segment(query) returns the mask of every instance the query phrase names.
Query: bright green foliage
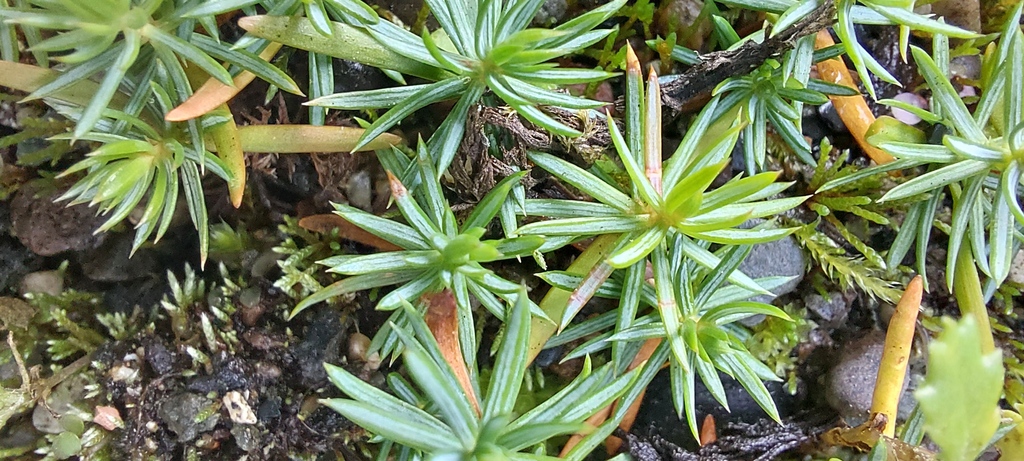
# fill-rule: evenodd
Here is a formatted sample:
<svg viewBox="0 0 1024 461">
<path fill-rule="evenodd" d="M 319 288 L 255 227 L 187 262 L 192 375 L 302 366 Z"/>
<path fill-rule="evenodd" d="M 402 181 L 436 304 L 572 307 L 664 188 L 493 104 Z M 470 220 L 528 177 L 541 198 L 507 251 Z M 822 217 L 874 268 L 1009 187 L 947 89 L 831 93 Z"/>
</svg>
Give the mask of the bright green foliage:
<svg viewBox="0 0 1024 461">
<path fill-rule="evenodd" d="M 320 261 L 331 272 L 350 276 L 303 300 L 293 311 L 292 316 L 313 304 L 341 294 L 383 286 L 403 285 L 378 301 L 378 309 L 391 310 L 398 308 L 403 300 L 415 300 L 423 293 L 448 288 L 453 289 L 461 306 L 468 309 L 469 294 L 493 293 L 508 300 L 515 300 L 518 286 L 499 277 L 483 267 L 481 263 L 530 255 L 542 245 L 543 239 L 531 236 L 481 241 L 485 228 L 498 212 L 509 191 L 524 174 L 520 173 L 508 177 L 493 188 L 461 226 L 457 226 L 455 217 L 441 191 L 439 182 L 429 166 L 429 158 L 425 147 L 421 142 L 416 163 L 425 179 L 420 188 L 424 199 L 416 200 L 397 178 L 391 176 L 392 195 L 407 224 L 388 220 L 347 205 L 336 205 L 336 213 L 356 225 L 398 246 L 404 250 L 363 255 L 339 255 Z M 483 296 L 480 301 L 498 317 L 504 316 L 500 303 L 495 296 Z M 397 151 L 389 155 L 399 156 L 403 155 Z"/>
<path fill-rule="evenodd" d="M 848 255 L 842 246 L 820 231 L 816 230 L 818 221 L 801 227 L 793 234 L 821 269 L 826 276 L 845 290 L 858 288 L 870 296 L 894 303 L 900 298 L 900 292 L 894 288 L 895 284 L 883 278 L 882 268 L 874 265 L 862 258 Z"/>
<path fill-rule="evenodd" d="M 959 321 L 943 318 L 943 332 L 929 345 L 928 369 L 925 380 L 914 394 L 924 415 L 925 431 L 941 449 L 940 454 L 941 459 L 952 461 L 973 461 L 989 442 L 1000 423 L 999 401 L 1003 386 L 1003 371 L 1000 350 L 986 352 L 982 350 L 978 327 L 973 316 L 966 316 Z"/>
<path fill-rule="evenodd" d="M 558 85 L 589 82 L 608 78 L 612 73 L 587 69 L 562 69 L 548 62 L 591 45 L 606 36 L 610 30 L 592 30 L 617 11 L 626 1 L 617 0 L 590 11 L 553 29 L 527 29 L 544 0 L 464 0 L 458 1 L 428 0 L 431 11 L 444 30 L 437 33 L 418 36 L 377 16 L 373 10 L 359 0 L 338 0 L 332 3 L 346 12 L 343 22 L 360 30 L 404 60 L 432 69 L 433 83 L 331 95 L 314 100 L 310 104 L 339 109 L 364 109 L 391 108 L 368 128 L 360 144 L 365 144 L 415 111 L 432 103 L 457 98 L 459 102 L 430 140 L 432 151 L 439 155 L 437 170 L 444 171 L 452 160 L 465 130 L 465 119 L 471 106 L 479 101 L 485 91 L 490 90 L 528 120 L 559 135 L 576 137 L 580 133 L 543 112 L 538 105 L 548 105 L 571 109 L 599 108 L 603 103 L 575 97 L 551 90 Z M 362 56 L 340 56 L 359 61 Z M 397 64 L 386 68 L 401 67 Z"/>
<path fill-rule="evenodd" d="M 355 225 L 396 245 L 403 250 L 361 255 L 338 255 L 320 261 L 330 272 L 349 276 L 302 300 L 292 312 L 293 316 L 315 303 L 343 294 L 380 287 L 400 285 L 378 301 L 377 309 L 394 310 L 406 301 L 416 302 L 421 295 L 448 289 L 453 291 L 460 314 L 462 342 L 467 358 L 475 357 L 475 340 L 470 296 L 474 297 L 488 310 L 501 319 L 504 315 L 501 299 L 515 303 L 519 286 L 495 274 L 481 264 L 493 261 L 529 256 L 541 248 L 544 240 L 536 235 L 492 240 L 481 240 L 486 227 L 500 210 L 509 192 L 525 173 L 514 174 L 501 181 L 479 202 L 474 210 L 460 226 L 442 192 L 425 145 L 421 141 L 416 160 L 405 166 L 415 169 L 423 180 L 415 193 L 410 192 L 395 176 L 390 176 L 392 195 L 407 225 L 376 216 L 346 205 L 336 205 L 336 213 Z M 395 171 L 407 171 L 401 164 L 410 162 L 403 154 L 396 151 L 379 153 L 385 165 L 393 166 Z M 385 354 L 395 350 L 397 339 L 384 327 L 374 341 L 374 348 L 383 346 Z M 390 319 L 401 326 L 405 326 L 404 311 L 399 310 Z M 528 300 L 529 306 L 539 313 L 537 306 Z"/>
<path fill-rule="evenodd" d="M 828 95 L 850 95 L 856 93 L 849 88 L 815 79 L 810 79 L 809 73 L 812 61 L 823 59 L 826 53 L 814 53 L 812 37 L 805 37 L 797 42 L 797 47 L 787 55 L 784 64 L 771 59 L 749 74 L 728 79 L 716 88 L 714 94 L 725 94 L 718 110 L 721 114 L 736 104 L 742 105 L 747 122 L 742 131 L 743 150 L 747 173 L 751 175 L 764 168 L 766 150 L 767 128 L 769 123 L 793 152 L 805 163 L 814 164 L 810 146 L 803 137 L 801 121 L 803 104 L 819 105 L 828 101 Z"/>
<path fill-rule="evenodd" d="M 208 245 L 208 220 L 202 182 L 202 170 L 208 170 L 226 180 L 232 176 L 221 160 L 207 151 L 203 143 L 195 138 L 196 132 L 183 126 L 162 121 L 162 115 L 174 102 L 157 81 L 144 81 L 153 89 L 156 101 L 138 108 L 139 118 L 123 112 L 107 109 L 92 132 L 57 137 L 66 139 L 72 136 L 100 145 L 82 160 L 63 172 L 62 177 L 82 172 L 86 174 L 58 200 L 98 205 L 99 212 L 110 216 L 97 231 L 105 231 L 120 223 L 141 204 L 146 203 L 136 224 L 133 252 L 152 236 L 157 241 L 171 225 L 180 190 L 183 191 L 192 221 L 199 233 L 201 259 L 205 262 Z M 83 113 L 76 107 L 57 105 L 71 119 L 77 119 Z M 208 123 L 217 123 L 216 116 L 203 119 Z M 146 120 L 161 120 L 150 123 Z"/>
<path fill-rule="evenodd" d="M 385 457 L 393 445 L 399 445 L 397 460 L 418 459 L 417 455 L 432 459 L 486 460 L 510 459 L 515 460 L 556 459 L 531 450 L 551 438 L 576 432 L 584 428 L 583 421 L 612 402 L 627 390 L 636 377 L 635 372 L 615 378 L 610 365 L 591 371 L 588 365 L 576 379 L 549 399 L 522 415 L 513 413 L 528 365 L 526 358 L 530 328 L 530 310 L 525 289 L 521 289 L 513 308 L 509 309 L 503 335 L 494 360 L 492 377 L 481 401 L 475 402 L 460 385 L 450 365 L 444 361 L 439 347 L 423 320 L 415 315 L 410 315 L 413 334 L 392 325 L 404 345 L 403 362 L 418 390 L 394 374 L 389 380 L 401 399 L 377 389 L 337 366 L 325 364 L 330 381 L 351 398 L 325 399 L 323 403 L 386 441 Z M 481 385 L 472 379 L 473 394 L 481 395 Z"/>
<path fill-rule="evenodd" d="M 835 31 L 868 92 L 874 98 L 875 92 L 870 73 L 887 82 L 899 85 L 898 81 L 879 63 L 871 55 L 857 39 L 853 24 L 886 25 L 900 25 L 900 52 L 905 55 L 911 29 L 935 34 L 939 33 L 958 38 L 975 38 L 977 34 L 944 23 L 926 16 L 914 13 L 915 0 L 835 0 L 837 25 Z M 780 14 L 772 29 L 772 36 L 798 22 L 819 7 L 822 2 L 817 0 L 724 0 L 727 5 Z"/>
<path fill-rule="evenodd" d="M 788 319 L 785 313 L 773 306 L 744 300 L 775 287 L 776 280 L 755 281 L 736 270 L 752 245 L 786 236 L 794 229 L 773 229 L 762 226 L 751 229 L 735 228 L 749 219 L 777 214 L 801 203 L 805 197 L 764 200 L 789 186 L 775 183 L 775 172 L 735 179 L 713 191 L 707 190 L 727 162 L 740 128 L 727 117 L 712 123 L 718 98 L 714 99 L 696 120 L 672 158 L 662 168 L 660 98 L 656 75 L 650 74 L 646 102 L 642 104 L 639 66 L 635 63 L 627 69 L 625 126 L 629 137 L 627 142 L 614 123 L 608 124 L 613 141 L 630 182 L 631 195 L 572 164 L 548 154 L 531 153 L 532 161 L 558 178 L 596 199 L 598 203 L 567 200 L 527 200 L 526 214 L 559 218 L 525 225 L 517 233 L 577 237 L 614 233 L 622 235 L 607 260 L 581 279 L 562 273 L 546 274 L 546 280 L 559 288 L 575 290 L 559 326 L 564 329 L 592 295 L 620 297 L 618 310 L 600 321 L 605 327 L 615 324 L 615 334 L 590 342 L 586 347 L 613 342 L 612 358 L 622 372 L 642 341 L 657 338 L 666 340 L 671 350 L 671 373 L 677 412 L 686 412 L 690 427 L 696 435 L 694 387 L 698 374 L 722 405 L 727 405 L 718 370 L 736 378 L 771 417 L 778 419 L 777 411 L 761 380 L 779 378 L 749 353 L 739 338 L 729 331 L 729 324 L 752 315 L 765 314 Z M 656 312 L 637 318 L 641 301 L 655 308 Z M 619 282 L 605 282 L 615 269 L 626 269 Z M 653 269 L 653 288 L 644 283 L 648 263 Z M 723 245 L 716 253 L 709 250 L 711 243 Z M 591 329 L 587 321 L 573 328 Z M 733 285 L 722 287 L 728 279 Z"/>
<path fill-rule="evenodd" d="M 932 91 L 933 110 L 949 132 L 939 146 L 904 142 L 883 142 L 878 146 L 896 157 L 913 165 L 932 165 L 932 170 L 890 190 L 879 201 L 898 200 L 920 194 L 930 194 L 933 198 L 924 204 L 923 215 L 933 213 L 937 198 L 948 186 L 953 196 L 953 210 L 947 258 L 947 284 L 952 287 L 956 257 L 963 244 L 971 244 L 975 255 L 989 255 L 976 258 L 979 268 L 997 284 L 1007 278 L 1016 246 L 1014 231 L 1024 225 L 1024 215 L 1018 199 L 1024 185 L 1024 50 L 1024 36 L 1016 25 L 1021 13 L 1019 6 L 994 51 L 988 57 L 982 83 L 983 93 L 973 116 L 947 78 L 949 56 L 944 38 L 937 39 L 935 46 L 936 60 L 919 48 L 911 49 L 918 67 Z M 910 226 L 905 223 L 903 231 L 919 233 L 918 245 L 927 244 L 923 229 L 931 228 L 931 219 L 919 219 Z"/>
<path fill-rule="evenodd" d="M 303 12 L 312 31 L 326 38 L 336 38 L 331 22 L 332 18 L 337 19 L 345 17 L 342 2 L 334 0 L 206 0 L 197 8 L 191 12 L 191 16 L 199 16 L 238 9 L 242 9 L 249 14 L 255 14 L 255 10 L 245 6 L 259 3 L 265 8 L 268 14 L 286 17 L 295 17 Z M 310 51 L 307 56 L 309 79 L 308 90 L 310 98 L 317 98 L 330 94 L 334 91 L 334 70 L 333 61 L 329 55 Z M 259 50 L 266 46 L 266 39 L 258 39 L 250 35 L 239 40 L 234 46 L 252 50 Z M 326 109 L 321 107 L 310 107 L 310 125 L 323 125 L 326 117 Z"/>
<path fill-rule="evenodd" d="M 624 275 L 605 282 L 596 291 L 596 296 L 619 298 L 619 310 L 610 314 L 618 319 L 600 317 L 577 324 L 563 333 L 570 337 L 586 331 L 596 332 L 606 329 L 615 321 L 615 329 L 587 342 L 568 357 L 595 352 L 611 344 L 613 348 L 613 360 L 622 370 L 643 342 L 650 339 L 662 339 L 671 347 L 670 372 L 674 403 L 679 414 L 686 414 L 688 424 L 696 439 L 698 435 L 694 404 L 696 380 L 698 376 L 718 402 L 729 408 L 719 371 L 737 380 L 772 419 L 779 419 L 777 409 L 761 380 L 780 380 L 774 372 L 749 352 L 738 333 L 743 327 L 733 323 L 753 315 L 767 315 L 789 322 L 791 317 L 777 307 L 749 300 L 757 291 L 725 283 L 729 274 L 734 272 L 750 250 L 749 245 L 729 246 L 718 252 L 722 262 L 712 270 L 704 269 L 682 253 L 681 236 L 676 235 L 666 262 L 654 257 L 654 270 L 668 270 L 671 284 L 655 279 L 653 287 L 642 280 L 644 265 L 631 266 Z M 571 289 L 580 283 L 583 279 L 559 272 L 541 274 L 545 280 L 558 288 Z M 757 280 L 758 287 L 773 288 L 787 281 L 787 277 L 772 277 Z M 653 307 L 655 312 L 645 313 L 633 320 L 639 304 L 644 304 L 644 312 Z"/>
<path fill-rule="evenodd" d="M 221 58 L 237 68 L 247 70 L 288 91 L 299 93 L 293 81 L 282 71 L 262 60 L 251 50 L 233 49 L 219 41 L 214 15 L 235 9 L 233 4 L 222 10 L 201 9 L 202 15 L 194 15 L 193 11 L 204 3 L 199 0 L 91 0 L 86 2 L 73 0 L 28 0 L 16 2 L 13 8 L 6 1 L 0 8 L 0 17 L 7 22 L 21 25 L 39 64 L 45 66 L 51 59 L 67 65 L 61 76 L 29 95 L 29 99 L 43 98 L 79 81 L 103 74 L 102 83 L 76 123 L 73 137 L 78 138 L 93 130 L 128 75 L 150 75 L 157 72 L 166 74 L 173 83 L 172 87 L 182 99 L 191 94 L 191 87 L 184 65 L 185 61 L 226 84 L 231 84 L 231 73 L 216 60 Z M 142 86 L 137 93 L 143 101 L 152 95 L 148 87 Z M 194 32 L 199 25 L 210 35 Z M 13 53 L 4 53 L 5 60 L 13 58 Z M 49 53 L 62 53 L 52 59 Z"/>
<path fill-rule="evenodd" d="M 668 270 L 669 255 L 678 249 L 685 257 L 708 269 L 719 266 L 720 258 L 707 250 L 704 241 L 724 245 L 751 244 L 774 240 L 788 235 L 794 229 L 777 229 L 761 226 L 751 229 L 736 228 L 749 219 L 775 215 L 802 203 L 805 197 L 762 200 L 786 189 L 790 184 L 774 182 L 778 173 L 763 173 L 747 178 L 737 177 L 715 190 L 707 190 L 727 163 L 741 127 L 728 116 L 713 118 L 719 99 L 714 99 L 697 118 L 673 156 L 662 167 L 660 97 L 655 77 L 652 73 L 646 105 L 640 105 L 639 66 L 627 79 L 626 114 L 627 141 L 613 122 L 609 124 L 613 141 L 631 184 L 629 193 L 566 161 L 549 154 L 534 152 L 529 157 L 536 165 L 595 199 L 598 203 L 553 199 L 527 200 L 525 212 L 529 216 L 544 216 L 558 218 L 524 225 L 517 232 L 521 235 L 581 238 L 604 234 L 622 234 L 603 268 L 605 278 L 614 269 L 623 269 L 653 261 L 656 284 L 667 289 L 680 283 Z M 590 296 L 579 296 L 572 300 L 560 324 L 566 326 Z M 729 280 L 754 291 L 765 291 L 740 271 L 728 273 Z M 587 286 L 594 289 L 604 278 L 588 279 Z"/>
</svg>

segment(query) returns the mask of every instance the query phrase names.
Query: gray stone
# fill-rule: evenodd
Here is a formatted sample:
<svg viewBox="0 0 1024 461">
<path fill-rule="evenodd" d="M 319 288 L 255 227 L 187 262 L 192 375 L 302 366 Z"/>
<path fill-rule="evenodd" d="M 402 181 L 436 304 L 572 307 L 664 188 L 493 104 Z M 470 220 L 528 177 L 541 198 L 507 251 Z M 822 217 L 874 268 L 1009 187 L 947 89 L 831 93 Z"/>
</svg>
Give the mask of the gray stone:
<svg viewBox="0 0 1024 461">
<path fill-rule="evenodd" d="M 365 211 L 371 211 L 372 207 L 372 179 L 368 171 L 362 170 L 353 174 L 348 180 L 345 186 L 345 193 L 350 205 L 361 209 Z"/>
<path fill-rule="evenodd" d="M 750 253 L 739 266 L 740 271 L 754 279 L 766 277 L 793 277 L 787 282 L 771 291 L 776 297 L 793 292 L 805 276 L 806 258 L 796 239 L 791 236 L 771 242 L 754 245 Z M 760 295 L 751 299 L 752 301 L 768 303 L 775 297 L 767 295 Z M 764 220 L 751 220 L 740 227 L 751 228 L 762 223 Z"/>
<path fill-rule="evenodd" d="M 850 310 L 850 299 L 842 293 L 834 292 L 828 294 L 827 298 L 817 293 L 814 293 L 804 296 L 805 307 L 820 318 L 825 326 L 834 327 L 840 325 L 845 321 Z"/>
<path fill-rule="evenodd" d="M 879 366 L 884 348 L 885 333 L 879 331 L 873 331 L 858 337 L 842 347 L 837 364 L 828 374 L 826 385 L 826 400 L 845 420 L 847 424 L 854 426 L 866 420 L 869 415 Z M 903 383 L 898 418 L 905 417 L 913 405 L 913 397 L 907 386 L 911 381 L 909 368 Z"/>
<path fill-rule="evenodd" d="M 533 25 L 536 27 L 551 27 L 560 21 L 565 15 L 568 8 L 568 4 L 566 0 L 545 0 L 543 4 L 533 19 Z"/>
<path fill-rule="evenodd" d="M 191 393 L 180 393 L 171 396 L 162 402 L 158 415 L 168 428 L 178 436 L 178 441 L 182 443 L 188 442 L 196 438 L 200 432 L 212 430 L 216 425 L 220 416 L 218 412 L 209 412 L 211 406 L 216 405 L 214 401 L 205 397 Z M 197 422 L 199 415 L 208 413 L 213 413 Z"/>
<path fill-rule="evenodd" d="M 260 441 L 259 432 L 255 427 L 248 425 L 234 424 L 231 429 L 231 433 L 238 447 L 244 451 L 249 452 L 256 450 L 260 447 Z"/>
</svg>

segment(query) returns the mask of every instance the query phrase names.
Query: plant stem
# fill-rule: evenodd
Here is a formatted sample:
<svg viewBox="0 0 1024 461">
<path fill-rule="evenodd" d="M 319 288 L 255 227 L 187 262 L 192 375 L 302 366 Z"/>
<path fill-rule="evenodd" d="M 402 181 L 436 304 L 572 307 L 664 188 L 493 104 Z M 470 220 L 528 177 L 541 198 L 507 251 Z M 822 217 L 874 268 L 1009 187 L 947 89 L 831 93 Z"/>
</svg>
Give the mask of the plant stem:
<svg viewBox="0 0 1024 461">
<path fill-rule="evenodd" d="M 868 156 L 879 165 L 891 162 L 895 159 L 889 154 L 873 146 L 866 141 L 865 134 L 875 119 L 862 94 L 854 96 L 830 96 L 830 100 L 849 131 Z M 858 91 L 859 90 L 846 66 L 840 58 L 833 58 L 817 63 L 817 68 L 822 79 L 827 82 L 846 86 Z M 820 30 L 815 39 L 815 49 L 821 49 L 829 47 L 835 44 L 831 36 L 827 30 Z"/>
<path fill-rule="evenodd" d="M 917 317 L 920 306 L 923 289 L 922 277 L 918 274 L 908 285 L 895 310 L 887 329 L 884 349 L 875 383 L 871 410 L 873 415 L 883 415 L 886 422 L 882 434 L 894 438 L 895 432 L 897 409 L 902 392 L 910 351 L 912 345 Z"/>
<path fill-rule="evenodd" d="M 994 340 L 991 331 L 991 327 L 978 272 L 975 265 L 972 248 L 968 245 L 964 245 L 958 252 L 955 268 L 955 278 L 953 286 L 953 294 L 957 301 L 962 316 L 973 316 L 976 320 L 982 344 L 982 353 L 988 353 L 995 350 Z"/>
</svg>

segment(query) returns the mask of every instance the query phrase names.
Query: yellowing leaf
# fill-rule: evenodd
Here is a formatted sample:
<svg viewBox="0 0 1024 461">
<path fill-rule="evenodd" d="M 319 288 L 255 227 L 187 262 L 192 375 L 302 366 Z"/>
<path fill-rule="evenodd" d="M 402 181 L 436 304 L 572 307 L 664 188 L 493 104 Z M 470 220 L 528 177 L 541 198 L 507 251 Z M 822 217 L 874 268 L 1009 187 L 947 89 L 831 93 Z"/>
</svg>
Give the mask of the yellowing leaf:
<svg viewBox="0 0 1024 461">
<path fill-rule="evenodd" d="M 924 382 L 915 393 L 925 420 L 925 430 L 941 449 L 940 459 L 952 461 L 973 461 L 993 436 L 1000 422 L 998 402 L 1002 391 L 1004 372 L 999 349 L 984 355 L 974 317 L 967 316 L 958 322 L 948 318 L 942 319 L 944 330 L 929 347 L 928 370 Z"/>
</svg>

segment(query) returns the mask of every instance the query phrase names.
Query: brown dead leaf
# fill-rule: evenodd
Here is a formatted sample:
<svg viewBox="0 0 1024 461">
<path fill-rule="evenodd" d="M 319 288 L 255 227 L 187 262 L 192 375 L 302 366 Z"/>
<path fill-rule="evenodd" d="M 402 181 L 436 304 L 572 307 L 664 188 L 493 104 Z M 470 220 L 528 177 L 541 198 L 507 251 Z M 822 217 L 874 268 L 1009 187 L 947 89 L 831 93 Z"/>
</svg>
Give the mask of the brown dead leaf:
<svg viewBox="0 0 1024 461">
<path fill-rule="evenodd" d="M 359 227 L 349 222 L 340 216 L 333 214 L 319 214 L 305 217 L 299 220 L 299 226 L 307 230 L 320 233 L 327 233 L 337 228 L 339 236 L 345 239 L 376 248 L 382 251 L 400 251 L 402 248 L 366 231 Z"/>
</svg>

